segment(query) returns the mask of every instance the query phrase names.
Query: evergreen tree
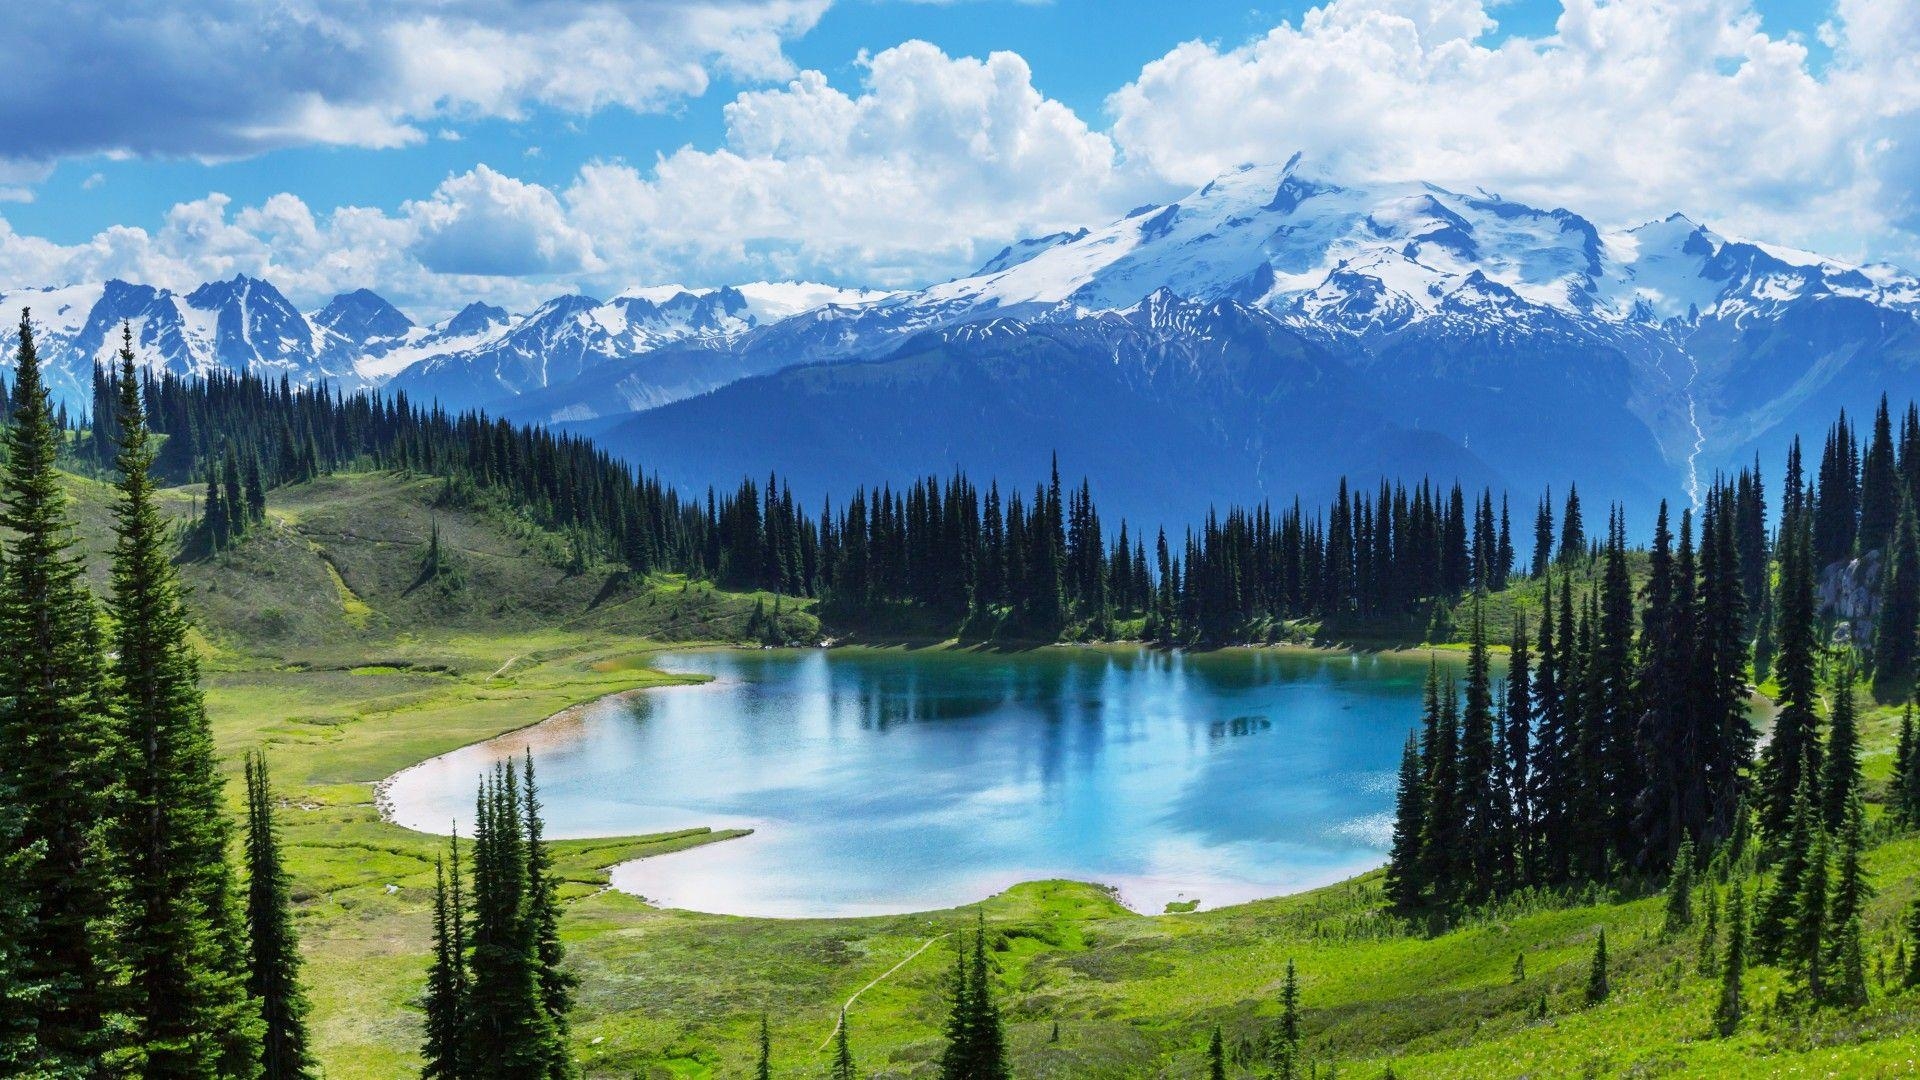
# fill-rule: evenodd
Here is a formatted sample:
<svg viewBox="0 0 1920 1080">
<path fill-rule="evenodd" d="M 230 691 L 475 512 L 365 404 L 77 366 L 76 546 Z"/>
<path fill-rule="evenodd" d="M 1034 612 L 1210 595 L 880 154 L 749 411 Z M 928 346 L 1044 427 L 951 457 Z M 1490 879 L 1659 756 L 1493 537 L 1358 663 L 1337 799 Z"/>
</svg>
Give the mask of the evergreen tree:
<svg viewBox="0 0 1920 1080">
<path fill-rule="evenodd" d="M 523 804 L 515 770 L 504 763 L 482 784 L 477 805 L 473 847 L 472 904 L 469 926 L 467 1061 L 486 1064 L 488 1076 L 508 1080 L 543 1080 L 550 1075 L 558 1049 L 555 1029 L 541 992 L 537 939 L 528 921 L 528 846 L 523 824 Z"/>
<path fill-rule="evenodd" d="M 755 1080 L 772 1080 L 771 1056 L 771 1044 L 768 1015 L 763 1010 L 760 1019 L 758 1046 L 755 1074 Z"/>
<path fill-rule="evenodd" d="M 1290 957 L 1282 986 L 1280 1021 L 1270 1040 L 1268 1055 L 1276 1080 L 1297 1080 L 1302 1038 L 1300 1024 L 1300 997 L 1296 964 Z"/>
<path fill-rule="evenodd" d="M 1666 905 L 1662 932 L 1664 936 L 1673 936 L 1692 924 L 1693 918 L 1692 903 L 1694 850 L 1690 839 L 1683 839 L 1674 860 L 1666 891 Z"/>
<path fill-rule="evenodd" d="M 1554 536 L 1550 489 L 1541 499 L 1536 514 L 1534 547 L 1531 563 L 1531 576 L 1538 578 L 1546 574 L 1554 552 Z"/>
<path fill-rule="evenodd" d="M 1842 824 L 1837 834 L 1838 854 L 1828 912 L 1830 950 L 1827 965 L 1834 981 L 1835 1001 L 1856 1007 L 1865 1003 L 1866 992 L 1865 965 L 1860 922 L 1873 891 L 1862 862 L 1866 841 L 1866 815 L 1863 801 L 1856 786 L 1849 794 Z"/>
<path fill-rule="evenodd" d="M 1595 948 L 1590 965 L 1585 997 L 1588 1005 L 1596 1005 L 1606 1001 L 1610 994 L 1607 947 L 1605 929 L 1601 928 L 1597 935 Z"/>
<path fill-rule="evenodd" d="M 306 1080 L 314 1074 L 306 1023 L 308 1003 L 299 980 L 300 958 L 297 932 L 292 915 L 290 881 L 281 860 L 274 816 L 274 802 L 264 752 L 250 753 L 245 766 L 248 810 L 245 847 L 247 867 L 246 929 L 250 950 L 248 994 L 257 1005 L 265 1027 L 260 1038 L 261 1080 Z"/>
<path fill-rule="evenodd" d="M 1208 1050 L 1208 1067 L 1210 1080 L 1227 1080 L 1226 1062 L 1222 1031 L 1217 1023 L 1212 1030 Z"/>
<path fill-rule="evenodd" d="M 1727 902 L 1727 944 L 1721 968 L 1720 992 L 1714 1015 L 1714 1027 L 1722 1037 L 1733 1035 L 1744 1018 L 1744 979 L 1746 963 L 1747 917 L 1742 882 L 1737 877 L 1731 886 Z"/>
<path fill-rule="evenodd" d="M 523 759 L 524 798 L 522 812 L 527 854 L 526 920 L 542 1003 L 552 1027 L 549 1045 L 553 1055 L 548 1074 L 555 1080 L 564 1080 L 575 1072 L 566 1050 L 569 1029 L 568 1016 L 576 979 L 562 967 L 564 951 L 559 934 L 560 910 L 551 855 L 544 839 L 544 826 L 530 749 Z"/>
<path fill-rule="evenodd" d="M 1397 786 L 1395 820 L 1386 878 L 1386 894 L 1396 908 L 1405 911 L 1418 907 L 1422 900 L 1423 888 L 1421 869 L 1425 861 L 1421 847 L 1425 821 L 1425 788 L 1418 737 L 1410 731 L 1403 751 Z"/>
<path fill-rule="evenodd" d="M 951 980 L 952 999 L 946 1029 L 946 1043 L 940 1059 L 940 1076 L 945 1080 L 1006 1080 L 1010 1076 L 1002 1021 L 992 991 L 985 939 L 984 918 L 982 913 L 974 936 L 972 950 L 967 950 L 963 937 L 956 951 L 956 964 Z"/>
<path fill-rule="evenodd" d="M 437 860 L 433 928 L 433 953 L 424 1003 L 426 1013 L 423 1076 L 429 1080 L 470 1080 L 474 1074 L 467 1064 L 468 1017 L 470 988 L 466 968 L 468 943 L 458 841 L 457 835 L 449 841 L 450 875 L 445 861 Z"/>
<path fill-rule="evenodd" d="M 1563 565 L 1569 565 L 1583 558 L 1588 552 L 1580 501 L 1576 487 L 1570 485 L 1562 520 L 1557 561 Z"/>
<path fill-rule="evenodd" d="M 1875 692 L 1883 697 L 1912 688 L 1916 653 L 1920 648 L 1920 533 L 1912 501 L 1903 499 L 1891 535 L 1874 630 L 1874 654 L 1873 683 Z"/>
<path fill-rule="evenodd" d="M 1455 854 L 1469 875 L 1464 899 L 1473 904 L 1492 896 L 1495 875 L 1500 861 L 1499 846 L 1503 833 L 1496 809 L 1494 786 L 1500 773 L 1495 753 L 1493 704 L 1490 680 L 1490 666 L 1480 599 L 1476 597 L 1472 616 L 1459 749 L 1457 787 L 1459 795 L 1454 810 L 1459 822 L 1459 847 Z"/>
<path fill-rule="evenodd" d="M 831 1080 L 858 1080 L 858 1075 L 850 1047 L 850 1039 L 846 1010 L 842 1008 L 836 1030 L 834 1057 L 829 1075 Z"/>
<path fill-rule="evenodd" d="M 1826 831 L 1816 823 L 1806 857 L 1806 863 L 1793 904 L 1782 960 L 1812 1003 L 1825 1003 L 1829 997 L 1828 966 L 1831 952 L 1830 899 L 1829 887 L 1831 879 L 1830 848 Z"/>
<path fill-rule="evenodd" d="M 13 539 L 0 576 L 0 640 L 7 643 L 8 661 L 0 670 L 0 788 L 12 801 L 0 815 L 13 821 L 14 842 L 2 861 L 10 863 L 26 907 L 17 944 L 19 986 L 32 993 L 0 993 L 0 1032 L 33 1031 L 41 1070 L 57 1075 L 91 1070 L 107 1050 L 105 1037 L 113 1010 L 110 965 L 115 949 L 107 923 L 119 881 L 99 823 L 113 820 L 117 774 L 124 763 L 119 730 L 107 713 L 93 602 L 83 582 L 80 558 L 73 550 L 73 519 L 54 464 L 62 442 L 42 377 L 28 314 L 22 311 L 5 467 L 0 472 L 0 526 Z"/>
<path fill-rule="evenodd" d="M 128 330 L 123 329 L 118 410 L 118 494 L 108 610 L 113 620 L 113 717 L 127 746 L 113 841 L 127 890 L 116 938 L 126 970 L 131 1048 L 141 1075 L 148 1077 L 250 1076 L 257 1067 L 258 1008 L 248 1001 L 249 976 L 227 850 L 231 828 L 222 806 L 223 790 L 199 686 L 199 675 L 151 474 L 153 454 Z"/>
<path fill-rule="evenodd" d="M 1895 755 L 1889 783 L 1888 815 L 1898 825 L 1908 828 L 1920 825 L 1920 743 L 1917 738 L 1913 701 L 1909 699 L 1905 706 L 1897 738 Z"/>
<path fill-rule="evenodd" d="M 1820 806 L 1824 828 L 1830 833 L 1837 833 L 1844 827 L 1849 807 L 1862 783 L 1859 756 L 1859 740 L 1853 675 L 1850 668 L 1843 668 L 1835 683 L 1827 743 L 1821 779 Z"/>
<path fill-rule="evenodd" d="M 1805 521 L 1799 515 L 1783 524 L 1779 595 L 1776 611 L 1778 657 L 1774 666 L 1779 695 L 1773 733 L 1762 755 L 1757 779 L 1759 823 L 1770 850 L 1777 858 L 1780 843 L 1793 826 L 1794 805 L 1803 778 L 1810 770 L 1817 774 L 1819 763 L 1818 717 L 1815 710 L 1818 645 L 1810 539 Z"/>
<path fill-rule="evenodd" d="M 1867 450 L 1862 460 L 1859 493 L 1860 512 L 1856 548 L 1860 554 L 1885 549 L 1893 532 L 1903 495 L 1901 483 L 1896 466 L 1892 429 L 1886 396 L 1882 394 Z"/>
</svg>

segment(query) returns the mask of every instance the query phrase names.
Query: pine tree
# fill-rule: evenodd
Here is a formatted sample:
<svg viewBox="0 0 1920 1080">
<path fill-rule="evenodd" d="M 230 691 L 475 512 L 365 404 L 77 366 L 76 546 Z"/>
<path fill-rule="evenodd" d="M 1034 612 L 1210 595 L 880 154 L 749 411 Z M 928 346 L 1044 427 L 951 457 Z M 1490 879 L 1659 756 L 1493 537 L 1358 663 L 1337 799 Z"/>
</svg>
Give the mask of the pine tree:
<svg viewBox="0 0 1920 1080">
<path fill-rule="evenodd" d="M 834 1058 L 829 1075 L 831 1080 L 858 1080 L 858 1075 L 850 1047 L 850 1038 L 846 1010 L 842 1008 L 836 1030 Z"/>
<path fill-rule="evenodd" d="M 1818 649 L 1810 539 L 1803 514 L 1783 524 L 1779 596 L 1776 612 L 1778 654 L 1774 668 L 1779 693 L 1773 733 L 1762 755 L 1757 779 L 1759 823 L 1769 851 L 1778 857 L 1781 842 L 1793 826 L 1794 806 L 1803 776 L 1819 769 L 1818 717 L 1815 708 Z"/>
<path fill-rule="evenodd" d="M 1911 828 L 1920 823 L 1920 744 L 1916 743 L 1916 728 L 1913 702 L 1910 698 L 1905 706 L 1897 739 L 1893 768 L 1891 772 L 1887 805 L 1889 817 L 1899 826 Z"/>
<path fill-rule="evenodd" d="M 1598 933 L 1595 948 L 1590 965 L 1588 980 L 1585 992 L 1586 1001 L 1590 1005 L 1597 1005 L 1607 1000 L 1610 994 L 1607 947 L 1605 929 L 1601 928 Z"/>
<path fill-rule="evenodd" d="M 0 788 L 12 801 L 4 810 L 17 830 L 8 856 L 27 906 L 17 944 L 19 985 L 32 994 L 0 993 L 0 1032 L 32 1030 L 37 1038 L 38 1067 L 55 1074 L 89 1070 L 106 1051 L 105 1036 L 112 1008 L 109 963 L 115 951 L 106 923 L 117 887 L 117 874 L 97 823 L 113 818 L 111 792 L 124 758 L 119 732 L 107 713 L 93 600 L 83 584 L 81 562 L 73 547 L 73 520 L 54 464 L 62 441 L 41 372 L 28 314 L 22 313 L 5 467 L 0 473 L 0 525 L 13 539 L 0 576 L 0 641 L 7 642 L 8 660 L 0 675 Z"/>
<path fill-rule="evenodd" d="M 1893 532 L 1902 497 L 1901 485 L 1896 466 L 1892 429 L 1886 397 L 1883 393 L 1877 410 L 1867 452 L 1862 460 L 1859 495 L 1860 513 L 1856 546 L 1860 554 L 1885 548 Z"/>
<path fill-rule="evenodd" d="M 1299 1060 L 1302 1040 L 1300 1022 L 1300 995 L 1295 960 L 1289 958 L 1282 987 L 1280 1021 L 1270 1040 L 1268 1055 L 1276 1080 L 1297 1080 Z"/>
<path fill-rule="evenodd" d="M 1674 860 L 1666 891 L 1665 913 L 1662 934 L 1666 936 L 1676 935 L 1693 922 L 1692 899 L 1694 880 L 1694 850 L 1690 839 L 1683 839 Z"/>
<path fill-rule="evenodd" d="M 1727 945 L 1721 965 L 1721 986 L 1714 1016 L 1714 1028 L 1723 1037 L 1733 1035 L 1744 1018 L 1744 977 L 1746 964 L 1747 916 L 1742 882 L 1737 878 L 1731 886 L 1727 902 Z"/>
<path fill-rule="evenodd" d="M 1761 903 L 1759 916 L 1753 927 L 1753 941 L 1757 958 L 1767 961 L 1779 960 L 1787 954 L 1799 900 L 1809 873 L 1817 835 L 1822 831 L 1821 819 L 1813 793 L 1811 770 L 1804 770 L 1798 796 L 1795 801 L 1791 827 L 1778 845 L 1780 853 L 1774 885 Z"/>
<path fill-rule="evenodd" d="M 1862 784 L 1859 756 L 1859 739 L 1853 675 L 1850 668 L 1843 668 L 1835 684 L 1821 784 L 1820 804 L 1824 828 L 1832 834 L 1844 828 L 1849 806 Z"/>
<path fill-rule="evenodd" d="M 1208 1051 L 1209 1080 L 1227 1080 L 1225 1052 L 1221 1027 L 1216 1024 L 1212 1030 Z"/>
<path fill-rule="evenodd" d="M 1812 1003 L 1826 1003 L 1829 999 L 1828 966 L 1831 952 L 1830 899 L 1829 887 L 1831 878 L 1830 848 L 1826 832 L 1816 822 L 1790 920 L 1782 960 Z"/>
<path fill-rule="evenodd" d="M 763 1011 L 760 1018 L 758 1046 L 755 1074 L 755 1080 L 772 1080 L 771 1056 L 771 1044 L 768 1014 Z"/>
<path fill-rule="evenodd" d="M 1920 565 L 1920 525 L 1916 524 L 1914 504 L 1909 500 L 1903 500 L 1890 539 L 1874 633 L 1873 683 L 1875 692 L 1883 698 L 1910 688 L 1913 683 L 1915 657 L 1920 648 Z"/>
<path fill-rule="evenodd" d="M 300 958 L 297 932 L 292 915 L 290 881 L 282 863 L 274 818 L 274 802 L 264 752 L 250 753 L 245 766 L 248 811 L 245 848 L 247 865 L 246 929 L 250 950 L 248 994 L 258 1007 L 265 1027 L 260 1039 L 262 1080 L 305 1080 L 314 1074 L 306 1024 L 308 1003 L 299 980 Z"/>
<path fill-rule="evenodd" d="M 201 695 L 197 662 L 187 638 L 187 619 L 171 561 L 166 525 L 158 512 L 151 472 L 154 456 L 135 369 L 130 330 L 124 330 L 117 423 L 119 484 L 108 611 L 113 620 L 113 717 L 128 747 L 113 841 L 127 889 L 116 939 L 126 971 L 132 1050 L 144 1077 L 246 1076 L 258 1065 L 259 1009 L 248 1001 L 249 976 L 232 873 L 225 856 L 232 830 L 222 804 L 224 791 Z"/>
<path fill-rule="evenodd" d="M 477 805 L 473 847 L 472 906 L 469 926 L 468 1061 L 486 1063 L 488 1075 L 503 1080 L 543 1080 L 550 1075 L 556 1053 L 556 1032 L 541 992 L 537 940 L 528 921 L 528 851 L 518 779 L 515 770 L 503 762 L 482 785 Z"/>
<path fill-rule="evenodd" d="M 1425 782 L 1423 777 L 1418 736 L 1410 732 L 1404 746 L 1398 780 L 1395 820 L 1386 879 L 1386 892 L 1394 906 L 1403 911 L 1414 909 L 1421 903 L 1423 891 L 1421 838 L 1425 827 Z"/>
<path fill-rule="evenodd" d="M 1829 951 L 1826 966 L 1832 980 L 1832 999 L 1835 1003 L 1856 1008 L 1867 1003 L 1866 971 L 1861 923 L 1865 906 L 1873 893 L 1862 862 L 1865 843 L 1866 813 L 1857 787 L 1850 792 L 1841 828 L 1837 835 L 1839 845 L 1838 860 L 1827 910 Z"/>
<path fill-rule="evenodd" d="M 449 843 L 450 874 L 446 861 L 437 860 L 433 928 L 433 953 L 424 1003 L 426 1013 L 423 1076 L 429 1080 L 470 1080 L 472 1072 L 467 1065 L 468 1018 L 470 989 L 467 971 L 468 940 L 457 834 Z"/>
<path fill-rule="evenodd" d="M 575 1072 L 567 1052 L 568 1020 L 576 979 L 563 968 L 564 952 L 559 933 L 560 910 L 551 856 L 544 839 L 544 828 L 530 749 L 523 759 L 524 796 L 522 818 L 525 831 L 527 858 L 526 920 L 542 1002 L 553 1031 L 549 1038 L 553 1058 L 548 1071 L 552 1080 L 564 1080 Z"/>
<path fill-rule="evenodd" d="M 1588 552 L 1580 501 L 1576 487 L 1570 485 L 1562 520 L 1557 560 L 1561 565 L 1570 565 L 1582 559 Z"/>
</svg>

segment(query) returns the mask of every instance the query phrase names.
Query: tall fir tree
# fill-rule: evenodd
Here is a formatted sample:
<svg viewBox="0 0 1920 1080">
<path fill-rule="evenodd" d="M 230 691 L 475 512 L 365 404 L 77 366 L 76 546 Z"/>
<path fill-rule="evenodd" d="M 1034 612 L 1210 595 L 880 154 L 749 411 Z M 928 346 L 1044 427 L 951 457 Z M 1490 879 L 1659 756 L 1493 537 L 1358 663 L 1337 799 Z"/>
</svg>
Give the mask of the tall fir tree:
<svg viewBox="0 0 1920 1080">
<path fill-rule="evenodd" d="M 424 1064 L 422 1075 L 427 1080 L 470 1080 L 474 1075 L 468 1064 L 467 1048 L 469 1036 L 468 1012 L 470 988 L 467 975 L 467 927 L 457 832 L 449 841 L 450 873 L 447 861 L 437 860 L 433 918 L 433 950 L 424 1000 L 425 1017 Z"/>
<path fill-rule="evenodd" d="M 1720 967 L 1720 989 L 1714 1015 L 1714 1028 L 1723 1037 L 1732 1035 L 1739 1027 L 1745 1016 L 1744 983 L 1747 960 L 1747 914 L 1742 879 L 1736 878 L 1730 887 L 1727 903 L 1727 945 Z"/>
<path fill-rule="evenodd" d="M 1819 770 L 1819 722 L 1816 710 L 1818 643 L 1810 531 L 1804 514 L 1797 514 L 1782 525 L 1779 601 L 1776 606 L 1777 654 L 1774 670 L 1779 692 L 1773 733 L 1762 754 L 1757 779 L 1759 823 L 1770 853 L 1777 857 L 1781 841 L 1793 826 L 1794 804 L 1806 769 Z"/>
<path fill-rule="evenodd" d="M 858 1073 L 850 1047 L 850 1034 L 846 1009 L 842 1007 L 835 1033 L 833 1060 L 829 1072 L 829 1080 L 858 1080 Z"/>
<path fill-rule="evenodd" d="M 757 1052 L 755 1072 L 755 1080 L 772 1080 L 771 1049 L 771 1041 L 768 1014 L 763 1011 L 760 1018 L 757 1046 Z"/>
<path fill-rule="evenodd" d="M 1920 650 L 1920 572 L 1920 525 L 1914 524 L 1914 502 L 1903 499 L 1887 548 L 1887 560 L 1880 590 L 1880 611 L 1874 612 L 1874 693 L 1884 698 L 1912 690 L 1914 682 L 1914 656 Z"/>
<path fill-rule="evenodd" d="M 167 526 L 158 512 L 152 472 L 154 454 L 138 380 L 130 328 L 123 328 L 117 420 L 119 480 L 108 611 L 113 621 L 112 701 L 115 720 L 126 746 L 113 841 L 126 891 L 116 937 L 128 984 L 127 1009 L 135 1067 L 146 1078 L 245 1077 L 257 1071 L 261 1019 L 248 997 L 248 963 L 232 872 L 226 857 L 231 831 L 184 608 L 173 568 Z"/>
<path fill-rule="evenodd" d="M 0 641 L 7 642 L 8 662 L 0 667 L 0 746 L 0 787 L 14 802 L 3 810 L 17 824 L 10 855 L 28 906 L 17 941 L 20 985 L 36 990 L 30 995 L 0 993 L 0 1031 L 30 1028 L 37 1039 L 38 1066 L 55 1075 L 91 1071 L 108 1051 L 106 1036 L 115 1007 L 112 968 L 116 948 L 109 921 L 121 880 L 101 823 L 115 821 L 117 776 L 126 763 L 121 732 L 108 713 L 93 601 L 83 581 L 81 559 L 74 550 L 74 522 L 55 464 L 62 441 L 42 375 L 29 315 L 22 310 L 5 466 L 0 472 L 0 525 L 11 539 L 0 575 Z"/>
<path fill-rule="evenodd" d="M 260 1038 L 261 1080 L 307 1080 L 314 1075 L 315 1063 L 310 1050 L 307 1027 L 308 1002 L 300 981 L 301 958 L 292 909 L 290 878 L 282 862 L 274 816 L 275 802 L 264 752 L 253 752 L 246 760 L 247 816 L 245 847 L 247 871 L 246 926 L 250 955 L 248 991 L 259 1010 L 264 1027 Z"/>
<path fill-rule="evenodd" d="M 527 885 L 525 918 L 542 1002 L 552 1028 L 548 1043 L 553 1056 L 548 1069 L 551 1080 L 565 1080 L 575 1072 L 567 1047 L 569 1016 L 576 979 L 563 967 L 564 951 L 559 932 L 560 910 L 552 857 L 544 837 L 544 826 L 530 749 L 523 759 L 522 773 L 524 790 L 522 817 L 526 840 Z"/>
<path fill-rule="evenodd" d="M 469 925 L 467 1018 L 469 1035 L 466 1051 L 469 1062 L 485 1063 L 487 1076 L 500 1080 L 547 1080 L 557 1053 L 564 1052 L 541 992 L 537 940 L 528 919 L 528 849 L 518 775 L 512 766 L 503 762 L 483 784 L 477 803 L 472 858 L 472 906 Z"/>
</svg>

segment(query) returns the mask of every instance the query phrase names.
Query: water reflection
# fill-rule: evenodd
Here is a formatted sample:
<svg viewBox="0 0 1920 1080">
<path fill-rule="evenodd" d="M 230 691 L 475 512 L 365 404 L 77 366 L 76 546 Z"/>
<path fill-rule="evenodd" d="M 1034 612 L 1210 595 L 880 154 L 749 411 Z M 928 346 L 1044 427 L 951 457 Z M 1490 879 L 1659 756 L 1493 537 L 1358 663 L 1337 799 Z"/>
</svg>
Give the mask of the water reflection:
<svg viewBox="0 0 1920 1080">
<path fill-rule="evenodd" d="M 561 727 L 451 754 L 398 777 L 388 793 L 399 821 L 439 830 L 471 806 L 472 779 L 495 757 L 533 744 L 552 833 L 557 837 L 642 832 L 701 825 L 754 827 L 753 837 L 622 867 L 615 884 L 664 904 L 729 913 L 788 916 L 900 912 L 965 903 L 1021 880 L 1066 876 L 1116 885 L 1135 907 L 1158 911 L 1168 900 L 1197 898 L 1211 906 L 1325 883 L 1381 861 L 1399 744 L 1416 717 L 1424 664 L 1401 658 L 1247 651 L 1197 655 L 1061 649 L 1011 656 L 937 652 L 705 652 L 663 655 L 662 667 L 715 676 L 706 687 L 660 690 L 588 708 Z"/>
</svg>

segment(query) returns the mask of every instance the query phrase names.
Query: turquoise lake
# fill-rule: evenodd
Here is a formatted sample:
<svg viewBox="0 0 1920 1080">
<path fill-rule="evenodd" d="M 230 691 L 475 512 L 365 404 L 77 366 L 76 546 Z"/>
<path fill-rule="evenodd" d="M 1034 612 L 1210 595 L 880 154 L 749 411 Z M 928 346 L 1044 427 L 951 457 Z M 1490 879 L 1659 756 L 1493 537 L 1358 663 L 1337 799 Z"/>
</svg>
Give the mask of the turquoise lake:
<svg viewBox="0 0 1920 1080">
<path fill-rule="evenodd" d="M 752 836 L 619 867 L 613 883 L 661 905 L 718 913 L 784 917 L 861 915 L 929 910 L 975 901 L 1021 881 L 1063 877 L 1109 885 L 1134 909 L 1154 913 L 1176 899 L 1211 907 L 1328 884 L 1384 862 L 1400 746 L 1417 719 L 1426 661 L 1404 656 L 1239 649 L 1199 654 L 1061 648 L 1014 654 L 900 650 L 705 651 L 662 654 L 660 668 L 712 676 L 710 685 L 659 689 L 597 703 L 532 729 L 435 759 L 396 776 L 385 790 L 389 812 L 401 824 L 438 833 L 471 816 L 475 780 L 492 760 L 533 749 L 550 833 L 558 837 L 632 834 L 700 826 L 753 828 Z"/>
</svg>

